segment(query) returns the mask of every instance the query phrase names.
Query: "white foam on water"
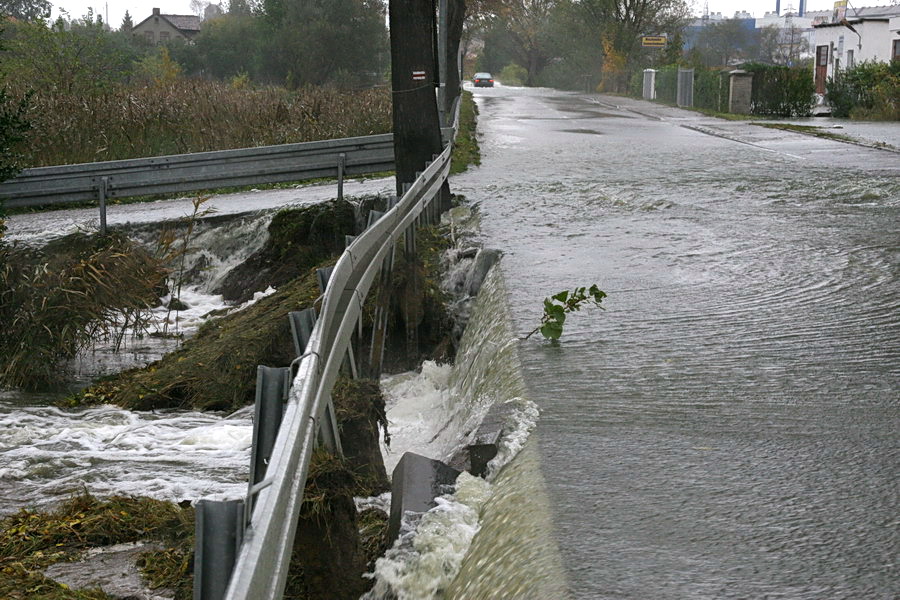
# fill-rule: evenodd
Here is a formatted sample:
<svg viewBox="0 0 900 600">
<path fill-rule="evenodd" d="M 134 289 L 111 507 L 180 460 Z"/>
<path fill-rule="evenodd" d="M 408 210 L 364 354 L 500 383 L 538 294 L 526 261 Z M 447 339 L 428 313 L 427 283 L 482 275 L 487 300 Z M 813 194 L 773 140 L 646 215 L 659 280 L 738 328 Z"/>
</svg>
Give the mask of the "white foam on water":
<svg viewBox="0 0 900 600">
<path fill-rule="evenodd" d="M 381 384 L 385 397 L 391 445 L 382 447 L 386 470 L 390 474 L 405 452 L 412 452 L 440 460 L 444 459 L 459 441 L 456 429 L 448 424 L 453 412 L 448 381 L 453 367 L 426 360 L 419 373 L 409 372 L 383 378 Z"/>
<path fill-rule="evenodd" d="M 379 598 L 392 597 L 398 600 L 419 600 L 438 597 L 442 590 L 453 580 L 472 541 L 479 528 L 479 517 L 481 509 L 490 496 L 490 483 L 463 472 L 458 479 L 455 493 L 436 498 L 437 506 L 421 516 L 414 528 L 408 522 L 401 532 L 401 536 L 385 556 L 377 560 L 375 569 L 376 585 L 366 598 Z"/>
<path fill-rule="evenodd" d="M 148 412 L 129 411 L 110 406 L 73 411 L 50 407 L 23 407 L 0 403 L 0 512 L 11 512 L 26 506 L 33 507 L 56 502 L 85 489 L 99 496 L 119 494 L 148 496 L 170 501 L 195 500 L 201 497 L 216 499 L 243 497 L 246 491 L 252 435 L 251 414 L 225 416 L 218 414 L 180 411 Z"/>
<path fill-rule="evenodd" d="M 521 451 L 538 422 L 539 418 L 539 410 L 537 404 L 530 400 L 518 397 L 506 401 L 514 408 L 504 423 L 504 433 L 498 445 L 498 453 L 487 465 L 487 478 L 490 482 L 497 476 L 502 468 L 511 461 Z"/>
</svg>

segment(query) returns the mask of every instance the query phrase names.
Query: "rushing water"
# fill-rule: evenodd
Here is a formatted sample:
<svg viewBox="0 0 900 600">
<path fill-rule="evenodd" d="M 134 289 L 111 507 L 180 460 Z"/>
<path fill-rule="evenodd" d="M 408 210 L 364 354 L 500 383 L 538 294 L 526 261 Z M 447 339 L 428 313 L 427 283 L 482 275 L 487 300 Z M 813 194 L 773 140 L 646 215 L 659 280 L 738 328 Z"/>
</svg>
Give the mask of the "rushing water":
<svg viewBox="0 0 900 600">
<path fill-rule="evenodd" d="M 898 460 L 900 456 L 900 234 L 900 155 L 781 133 L 775 135 L 744 124 L 728 125 L 730 139 L 706 136 L 678 125 L 696 118 L 664 109 L 659 120 L 597 104 L 596 98 L 503 88 L 480 93 L 483 166 L 452 181 L 455 189 L 481 205 L 484 243 L 501 249 L 515 331 L 528 332 L 540 318 L 541 299 L 563 289 L 596 283 L 609 294 L 605 311 L 585 310 L 570 317 L 559 346 L 532 338 L 520 348 L 526 383 L 542 414 L 537 430 L 539 461 L 549 489 L 554 528 L 574 595 L 579 598 L 895 598 L 900 596 L 900 537 Z M 482 568 L 491 571 L 490 544 L 485 545 Z"/>
</svg>

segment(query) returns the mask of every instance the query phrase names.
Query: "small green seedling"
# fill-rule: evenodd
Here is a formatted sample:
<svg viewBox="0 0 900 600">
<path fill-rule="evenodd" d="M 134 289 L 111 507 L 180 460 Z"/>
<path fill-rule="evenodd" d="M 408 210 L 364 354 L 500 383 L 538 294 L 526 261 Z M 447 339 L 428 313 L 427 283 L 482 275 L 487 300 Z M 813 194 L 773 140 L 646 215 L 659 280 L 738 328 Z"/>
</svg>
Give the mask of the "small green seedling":
<svg viewBox="0 0 900 600">
<path fill-rule="evenodd" d="M 607 295 L 594 284 L 587 288 L 583 287 L 562 291 L 544 300 L 544 313 L 540 324 L 523 339 L 527 339 L 539 331 L 546 338 L 552 341 L 556 341 L 561 337 L 567 314 L 579 310 L 586 304 L 591 304 L 603 309 L 602 301 Z"/>
</svg>

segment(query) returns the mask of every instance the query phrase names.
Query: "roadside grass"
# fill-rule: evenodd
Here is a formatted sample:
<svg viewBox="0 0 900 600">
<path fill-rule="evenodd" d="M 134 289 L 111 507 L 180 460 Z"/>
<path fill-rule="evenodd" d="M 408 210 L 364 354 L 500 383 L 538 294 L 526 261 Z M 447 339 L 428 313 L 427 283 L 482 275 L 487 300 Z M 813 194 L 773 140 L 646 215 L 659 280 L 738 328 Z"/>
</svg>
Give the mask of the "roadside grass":
<svg viewBox="0 0 900 600">
<path fill-rule="evenodd" d="M 480 150 L 477 139 L 476 132 L 478 110 L 471 91 L 462 91 L 458 133 L 452 157 L 450 174 L 458 174 L 464 172 L 471 165 L 479 166 L 481 162 Z"/>
</svg>

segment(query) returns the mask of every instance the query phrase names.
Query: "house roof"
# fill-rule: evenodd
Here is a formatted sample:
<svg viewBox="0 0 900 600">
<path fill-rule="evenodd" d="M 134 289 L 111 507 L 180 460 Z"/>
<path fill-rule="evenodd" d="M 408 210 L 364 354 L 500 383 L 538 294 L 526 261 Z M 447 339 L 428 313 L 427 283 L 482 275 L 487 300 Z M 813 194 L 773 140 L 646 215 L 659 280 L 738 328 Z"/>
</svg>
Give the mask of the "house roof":
<svg viewBox="0 0 900 600">
<path fill-rule="evenodd" d="M 201 17 L 194 15 L 168 15 L 164 14 L 160 16 L 166 19 L 176 28 L 185 31 L 200 31 L 200 27 L 202 21 Z"/>
<path fill-rule="evenodd" d="M 883 18 L 889 18 L 895 16 L 900 16 L 900 5 L 892 5 L 890 6 L 884 6 L 864 7 L 856 10 L 849 8 L 847 12 L 848 17 L 852 15 L 855 18 L 861 18 L 865 19 L 878 17 Z"/>
<path fill-rule="evenodd" d="M 865 7 L 858 9 L 848 8 L 846 14 L 846 21 L 850 24 L 857 24 L 866 21 L 889 21 L 892 17 L 896 17 L 900 16 L 900 5 L 887 6 Z M 817 28 L 834 27 L 844 26 L 842 22 L 824 22 L 813 26 Z"/>
</svg>

